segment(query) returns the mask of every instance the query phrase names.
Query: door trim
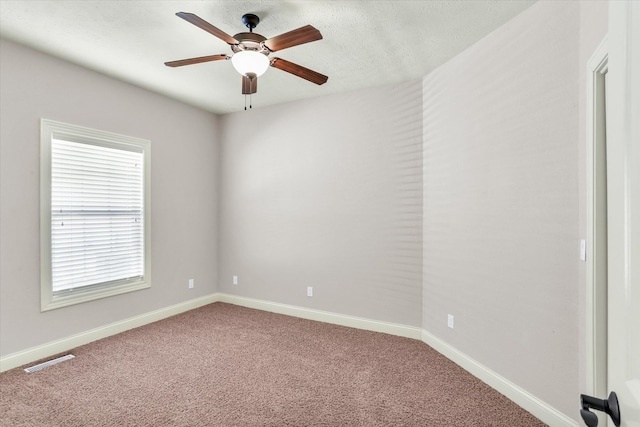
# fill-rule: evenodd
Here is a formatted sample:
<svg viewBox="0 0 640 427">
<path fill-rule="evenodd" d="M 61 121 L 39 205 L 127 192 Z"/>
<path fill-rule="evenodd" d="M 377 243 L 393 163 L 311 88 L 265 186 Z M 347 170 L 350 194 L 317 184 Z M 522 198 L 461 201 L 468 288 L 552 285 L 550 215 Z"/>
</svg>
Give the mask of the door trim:
<svg viewBox="0 0 640 427">
<path fill-rule="evenodd" d="M 605 75 L 608 70 L 608 50 L 607 37 L 605 37 L 587 63 L 586 132 L 586 265 L 586 393 L 595 396 L 603 396 L 607 394 L 607 269 L 606 250 L 607 246 L 606 235 L 607 220 L 606 215 L 606 167 L 602 167 L 606 160 L 605 150 L 606 134 L 604 115 Z"/>
</svg>

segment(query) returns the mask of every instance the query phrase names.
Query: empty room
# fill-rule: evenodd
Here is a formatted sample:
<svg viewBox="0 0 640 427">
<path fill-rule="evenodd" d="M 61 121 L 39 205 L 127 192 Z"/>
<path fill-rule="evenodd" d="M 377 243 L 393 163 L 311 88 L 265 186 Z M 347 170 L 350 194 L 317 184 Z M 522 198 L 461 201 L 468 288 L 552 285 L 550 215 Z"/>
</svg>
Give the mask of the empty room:
<svg viewBox="0 0 640 427">
<path fill-rule="evenodd" d="M 640 2 L 599 0 L 249 1 L 40 1 L 0 0 L 0 425 L 5 426 L 597 426 L 640 427 L 640 129 Z"/>
</svg>

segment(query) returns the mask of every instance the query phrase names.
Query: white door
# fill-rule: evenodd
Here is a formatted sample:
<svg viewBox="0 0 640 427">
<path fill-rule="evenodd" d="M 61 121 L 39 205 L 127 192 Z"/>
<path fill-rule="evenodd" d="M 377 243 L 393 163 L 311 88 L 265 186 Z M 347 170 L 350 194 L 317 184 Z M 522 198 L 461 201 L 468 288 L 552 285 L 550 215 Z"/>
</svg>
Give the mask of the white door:
<svg viewBox="0 0 640 427">
<path fill-rule="evenodd" d="M 640 427 L 640 1 L 611 1 L 609 8 L 609 27 L 608 42 L 609 50 L 607 84 L 607 126 L 608 276 L 608 389 L 617 393 L 620 409 L 622 427 Z"/>
</svg>

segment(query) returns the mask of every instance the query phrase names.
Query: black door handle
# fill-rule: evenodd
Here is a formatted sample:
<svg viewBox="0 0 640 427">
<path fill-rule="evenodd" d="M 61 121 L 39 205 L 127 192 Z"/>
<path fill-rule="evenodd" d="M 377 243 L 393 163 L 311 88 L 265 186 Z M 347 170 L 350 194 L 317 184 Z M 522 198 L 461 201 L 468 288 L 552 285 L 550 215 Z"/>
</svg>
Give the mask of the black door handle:
<svg viewBox="0 0 640 427">
<path fill-rule="evenodd" d="M 604 412 L 609 415 L 616 426 L 620 426 L 621 421 L 617 396 L 615 392 L 611 392 L 607 400 L 605 400 L 582 394 L 580 396 L 580 400 L 582 408 L 580 412 L 583 419 L 588 427 L 596 427 L 598 424 L 598 419 L 596 415 L 588 410 L 592 409 Z"/>
</svg>

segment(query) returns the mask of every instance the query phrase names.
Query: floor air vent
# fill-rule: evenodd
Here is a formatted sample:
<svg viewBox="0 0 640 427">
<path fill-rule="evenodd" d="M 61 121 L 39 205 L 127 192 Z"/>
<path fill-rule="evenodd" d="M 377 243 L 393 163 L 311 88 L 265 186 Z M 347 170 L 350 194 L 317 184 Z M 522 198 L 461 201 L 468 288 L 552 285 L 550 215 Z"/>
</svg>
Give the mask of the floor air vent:
<svg viewBox="0 0 640 427">
<path fill-rule="evenodd" d="M 75 356 L 71 354 L 70 354 L 63 356 L 38 364 L 28 368 L 24 369 L 25 372 L 30 373 L 36 372 L 45 368 L 62 362 L 74 358 Z"/>
</svg>

